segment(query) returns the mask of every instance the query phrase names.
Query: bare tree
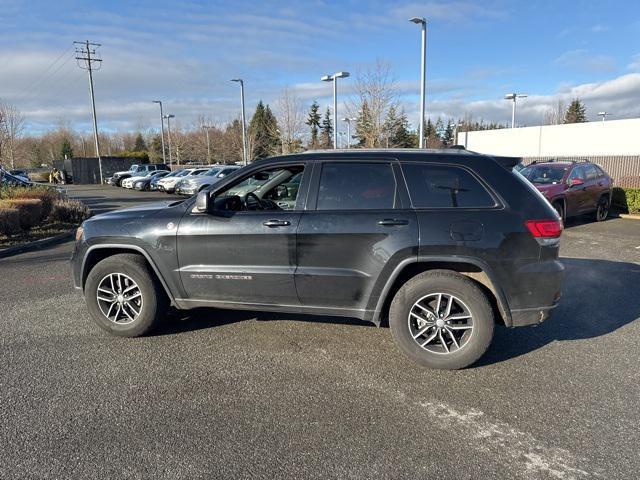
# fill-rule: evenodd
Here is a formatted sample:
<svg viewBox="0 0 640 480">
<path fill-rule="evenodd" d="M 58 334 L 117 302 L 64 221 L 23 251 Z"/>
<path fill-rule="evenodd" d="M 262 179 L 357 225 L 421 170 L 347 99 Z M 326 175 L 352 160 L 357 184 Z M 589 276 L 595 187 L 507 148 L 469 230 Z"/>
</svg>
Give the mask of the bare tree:
<svg viewBox="0 0 640 480">
<path fill-rule="evenodd" d="M 280 136 L 282 144 L 282 154 L 291 153 L 299 150 L 301 143 L 300 137 L 305 118 L 304 105 L 298 96 L 286 86 L 275 104 L 276 115 L 280 131 Z"/>
<path fill-rule="evenodd" d="M 559 99 L 556 105 L 550 107 L 545 111 L 543 121 L 545 125 L 558 125 L 563 123 L 566 111 L 567 110 L 565 102 L 561 99 Z"/>
<path fill-rule="evenodd" d="M 354 84 L 355 90 L 355 95 L 352 99 L 348 108 L 350 115 L 359 117 L 363 115 L 363 108 L 366 104 L 366 121 L 359 122 L 357 134 L 363 147 L 368 148 L 379 147 L 384 139 L 384 124 L 385 118 L 391 106 L 397 106 L 397 92 L 394 79 L 391 72 L 391 68 L 389 64 L 378 59 L 374 65 L 362 71 L 358 71 Z M 336 128 L 340 119 L 336 117 L 335 122 Z"/>
<path fill-rule="evenodd" d="M 0 141 L 3 145 L 9 160 L 12 169 L 15 168 L 15 159 L 16 143 L 24 128 L 24 118 L 20 111 L 13 105 L 6 103 L 0 103 L 0 137 L 3 137 Z"/>
</svg>

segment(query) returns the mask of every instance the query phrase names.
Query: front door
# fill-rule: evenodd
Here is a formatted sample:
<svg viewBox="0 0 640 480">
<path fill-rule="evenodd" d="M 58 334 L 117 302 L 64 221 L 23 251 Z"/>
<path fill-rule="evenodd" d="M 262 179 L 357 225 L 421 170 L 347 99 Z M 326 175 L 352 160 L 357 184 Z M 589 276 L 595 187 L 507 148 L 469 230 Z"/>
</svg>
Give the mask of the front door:
<svg viewBox="0 0 640 480">
<path fill-rule="evenodd" d="M 287 189 L 277 188 L 304 170 L 298 165 L 254 172 L 220 191 L 215 191 L 213 211 L 207 214 L 197 213 L 187 213 L 178 227 L 178 258 L 182 282 L 190 300 L 223 303 L 298 305 L 294 279 L 296 252 L 296 233 L 301 214 L 294 198 L 278 198 Z"/>
<path fill-rule="evenodd" d="M 302 216 L 298 230 L 298 268 L 295 276 L 296 286 L 301 303 L 306 306 L 354 311 L 354 316 L 371 306 L 370 299 L 377 294 L 380 286 L 375 284 L 383 271 L 389 275 L 401 259 L 406 258 L 418 241 L 418 230 L 415 212 L 401 209 L 400 198 L 392 161 L 350 162 L 329 162 L 316 165 L 315 179 L 311 186 L 309 206 Z"/>
</svg>

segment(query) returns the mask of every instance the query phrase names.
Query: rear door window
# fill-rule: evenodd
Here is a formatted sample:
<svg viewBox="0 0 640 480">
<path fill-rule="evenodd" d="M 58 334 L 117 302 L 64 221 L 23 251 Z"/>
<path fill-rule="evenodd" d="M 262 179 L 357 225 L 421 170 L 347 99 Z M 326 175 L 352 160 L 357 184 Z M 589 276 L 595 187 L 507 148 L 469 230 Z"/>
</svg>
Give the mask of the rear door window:
<svg viewBox="0 0 640 480">
<path fill-rule="evenodd" d="M 396 204 L 396 182 L 390 163 L 324 163 L 322 166 L 316 210 L 367 210 L 390 209 L 394 208 Z"/>
<path fill-rule="evenodd" d="M 587 180 L 595 180 L 599 175 L 597 170 L 594 165 L 590 165 L 590 164 L 585 166 Z"/>
<path fill-rule="evenodd" d="M 482 184 L 469 172 L 463 168 L 451 166 L 443 166 L 415 163 L 403 163 L 402 167 L 409 189 L 412 204 L 414 208 L 488 208 L 496 206 L 496 201 Z"/>
</svg>

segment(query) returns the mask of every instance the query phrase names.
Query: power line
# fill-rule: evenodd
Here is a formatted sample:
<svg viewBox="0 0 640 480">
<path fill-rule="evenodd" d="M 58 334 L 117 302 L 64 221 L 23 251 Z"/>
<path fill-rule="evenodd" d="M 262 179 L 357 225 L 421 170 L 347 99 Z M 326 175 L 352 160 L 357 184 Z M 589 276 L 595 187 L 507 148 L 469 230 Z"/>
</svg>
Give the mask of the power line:
<svg viewBox="0 0 640 480">
<path fill-rule="evenodd" d="M 94 70 L 94 61 L 97 65 L 96 70 L 102 67 L 102 59 L 97 58 L 96 49 L 102 45 L 94 43 L 91 43 L 87 40 L 84 42 L 74 42 L 74 45 L 80 45 L 80 47 L 76 47 L 76 59 L 80 68 L 87 70 L 88 73 L 90 94 L 92 110 L 96 155 L 98 159 L 99 168 L 100 182 L 102 184 L 104 183 L 103 179 L 101 157 L 100 153 L 97 122 L 94 91 L 92 71 Z M 84 65 L 79 62 L 84 61 Z"/>
<path fill-rule="evenodd" d="M 42 74 L 17 95 L 18 100 L 25 95 L 46 77 L 48 71 L 60 60 L 74 47 L 70 46 L 63 51 L 42 73 Z M 68 57 L 67 61 L 70 59 Z"/>
<path fill-rule="evenodd" d="M 23 101 L 29 101 L 37 97 L 42 92 L 45 87 L 49 86 L 51 82 L 62 69 L 66 65 L 68 64 L 73 57 L 69 56 L 66 61 L 59 65 L 47 76 L 42 78 L 43 81 L 39 82 L 39 85 L 30 92 L 23 97 Z"/>
</svg>

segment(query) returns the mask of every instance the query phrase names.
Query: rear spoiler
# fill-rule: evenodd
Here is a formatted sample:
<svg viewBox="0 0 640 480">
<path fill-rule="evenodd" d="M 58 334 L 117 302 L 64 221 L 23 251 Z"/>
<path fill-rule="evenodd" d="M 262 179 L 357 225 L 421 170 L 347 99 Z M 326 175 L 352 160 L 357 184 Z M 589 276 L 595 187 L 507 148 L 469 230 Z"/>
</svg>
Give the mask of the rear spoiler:
<svg viewBox="0 0 640 480">
<path fill-rule="evenodd" d="M 510 170 L 515 166 L 522 161 L 522 157 L 515 157 L 497 156 L 493 156 L 494 160 L 505 168 L 509 170 Z"/>
</svg>

